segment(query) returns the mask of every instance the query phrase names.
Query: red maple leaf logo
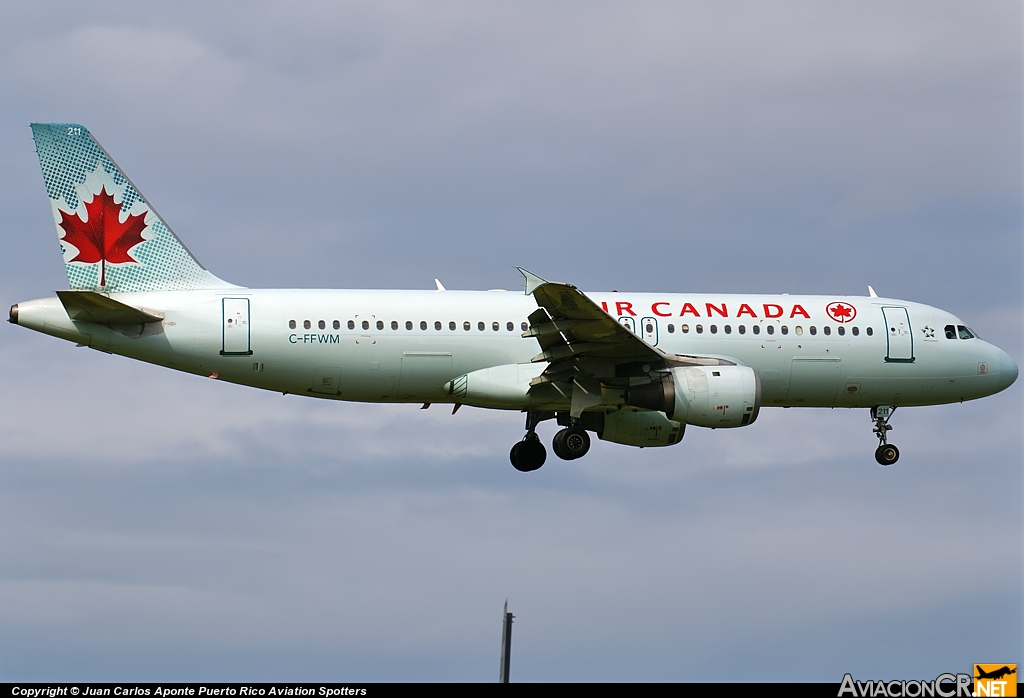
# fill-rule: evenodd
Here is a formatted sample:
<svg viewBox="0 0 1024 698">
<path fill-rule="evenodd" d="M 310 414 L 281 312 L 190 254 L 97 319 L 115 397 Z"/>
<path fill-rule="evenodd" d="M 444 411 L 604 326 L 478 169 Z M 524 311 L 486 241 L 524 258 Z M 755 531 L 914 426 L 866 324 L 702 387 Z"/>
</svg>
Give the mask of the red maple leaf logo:
<svg viewBox="0 0 1024 698">
<path fill-rule="evenodd" d="M 120 222 L 121 204 L 115 203 L 113 195 L 108 193 L 105 186 L 90 202 L 84 202 L 88 220 L 84 220 L 77 214 L 69 214 L 61 210 L 62 221 L 58 224 L 65 232 L 61 239 L 79 250 L 68 262 L 76 261 L 88 264 L 101 262 L 101 275 L 100 286 L 105 286 L 105 264 L 139 263 L 129 253 L 131 248 L 146 240 L 140 234 L 146 227 L 145 214 L 128 215 L 124 222 Z"/>
<path fill-rule="evenodd" d="M 842 323 L 850 322 L 856 317 L 856 309 L 852 306 L 839 302 L 835 302 L 830 304 L 826 307 L 826 311 L 833 320 Z"/>
</svg>

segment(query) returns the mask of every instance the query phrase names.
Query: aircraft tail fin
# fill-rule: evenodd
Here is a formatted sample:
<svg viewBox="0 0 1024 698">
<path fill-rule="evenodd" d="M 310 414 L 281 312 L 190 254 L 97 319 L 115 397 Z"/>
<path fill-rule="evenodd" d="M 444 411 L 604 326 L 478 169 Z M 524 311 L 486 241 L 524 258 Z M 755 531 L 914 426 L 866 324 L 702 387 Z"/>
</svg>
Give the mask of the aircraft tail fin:
<svg viewBox="0 0 1024 698">
<path fill-rule="evenodd" d="M 235 288 L 207 271 L 188 250 L 85 127 L 77 124 L 33 123 L 31 127 L 71 289 L 95 290 L 103 293 L 224 288 Z"/>
</svg>

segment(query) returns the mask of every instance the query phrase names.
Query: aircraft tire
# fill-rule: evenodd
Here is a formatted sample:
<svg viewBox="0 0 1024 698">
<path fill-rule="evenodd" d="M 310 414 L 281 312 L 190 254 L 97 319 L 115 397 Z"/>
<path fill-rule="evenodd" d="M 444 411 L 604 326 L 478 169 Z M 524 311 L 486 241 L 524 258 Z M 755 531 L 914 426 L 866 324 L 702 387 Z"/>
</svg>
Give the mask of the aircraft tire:
<svg viewBox="0 0 1024 698">
<path fill-rule="evenodd" d="M 539 469 L 544 463 L 546 459 L 546 450 L 542 443 L 536 437 L 532 439 L 528 438 L 515 444 L 510 451 L 510 461 L 514 468 L 521 472 L 530 472 Z"/>
<path fill-rule="evenodd" d="M 883 444 L 876 449 L 875 456 L 877 462 L 883 466 L 890 466 L 897 462 L 899 455 L 899 451 L 897 447 L 891 444 Z"/>
<path fill-rule="evenodd" d="M 553 439 L 552 445 L 556 455 L 563 460 L 574 460 L 586 455 L 590 446 L 590 438 L 585 429 L 576 426 L 563 429 L 556 433 Z"/>
</svg>

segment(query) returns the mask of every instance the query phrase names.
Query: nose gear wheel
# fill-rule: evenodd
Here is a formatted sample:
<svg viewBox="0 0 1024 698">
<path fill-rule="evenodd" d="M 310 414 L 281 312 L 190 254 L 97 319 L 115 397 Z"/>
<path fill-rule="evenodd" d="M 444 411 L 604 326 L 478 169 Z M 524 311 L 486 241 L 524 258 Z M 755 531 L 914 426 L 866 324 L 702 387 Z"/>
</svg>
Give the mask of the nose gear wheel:
<svg viewBox="0 0 1024 698">
<path fill-rule="evenodd" d="M 883 444 L 878 447 L 875 452 L 875 459 L 880 465 L 887 466 L 894 464 L 898 460 L 899 454 L 899 450 L 895 445 L 889 444 Z"/>
</svg>

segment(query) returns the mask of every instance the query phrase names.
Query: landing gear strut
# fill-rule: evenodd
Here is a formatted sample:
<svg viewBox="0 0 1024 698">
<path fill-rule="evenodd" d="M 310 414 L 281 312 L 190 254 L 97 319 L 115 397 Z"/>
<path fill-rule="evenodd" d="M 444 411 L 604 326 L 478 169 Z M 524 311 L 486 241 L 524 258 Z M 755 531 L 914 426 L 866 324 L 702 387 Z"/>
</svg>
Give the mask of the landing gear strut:
<svg viewBox="0 0 1024 698">
<path fill-rule="evenodd" d="M 878 406 L 871 409 L 871 416 L 875 423 L 873 433 L 879 438 L 879 445 L 875 452 L 875 459 L 880 465 L 887 466 L 894 464 L 899 459 L 899 451 L 896 446 L 887 443 L 887 432 L 894 428 L 888 423 L 896 408 L 887 406 Z"/>
<path fill-rule="evenodd" d="M 515 444 L 510 451 L 510 460 L 512 465 L 521 472 L 529 472 L 539 469 L 544 463 L 546 459 L 546 450 L 535 431 L 536 426 L 542 419 L 542 413 L 528 412 L 526 423 L 527 432 L 523 440 Z"/>
<path fill-rule="evenodd" d="M 563 460 L 572 460 L 582 457 L 588 452 L 590 445 L 590 438 L 586 431 L 577 422 L 557 432 L 553 439 L 552 446 L 556 455 Z"/>
</svg>

